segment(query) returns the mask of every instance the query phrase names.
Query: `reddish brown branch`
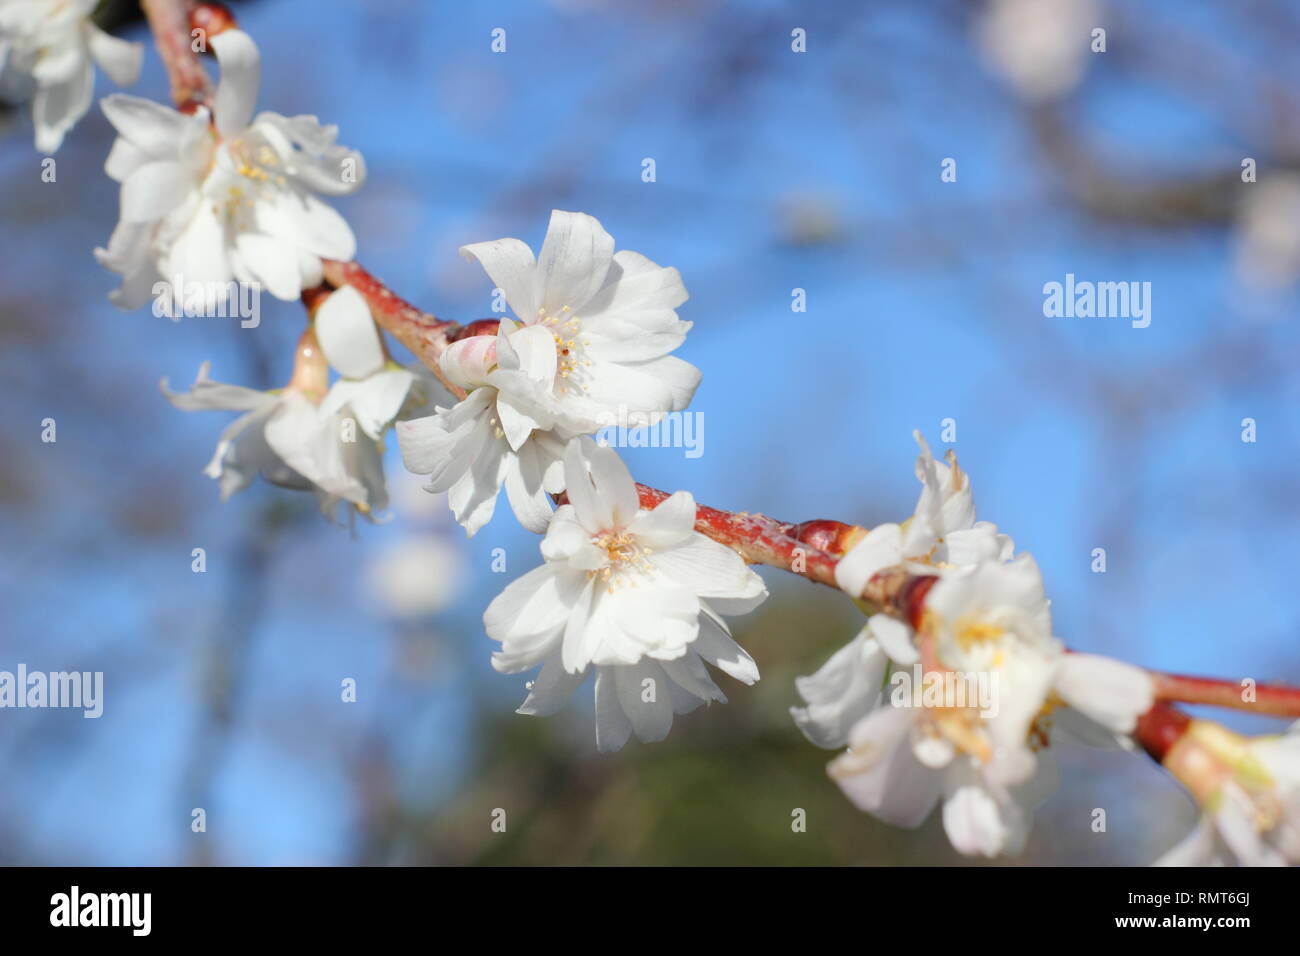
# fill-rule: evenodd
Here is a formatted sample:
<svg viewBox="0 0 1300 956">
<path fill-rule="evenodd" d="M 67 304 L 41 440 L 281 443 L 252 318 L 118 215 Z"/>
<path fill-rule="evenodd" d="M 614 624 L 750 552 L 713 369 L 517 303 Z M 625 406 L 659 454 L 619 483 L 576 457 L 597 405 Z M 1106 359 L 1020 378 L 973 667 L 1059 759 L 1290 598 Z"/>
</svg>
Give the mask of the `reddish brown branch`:
<svg viewBox="0 0 1300 956">
<path fill-rule="evenodd" d="M 212 97 L 211 82 L 192 44 L 190 16 L 193 5 L 189 0 L 141 0 L 141 7 L 155 39 L 155 44 L 170 80 L 172 97 L 178 109 L 184 111 L 209 103 Z"/>
<path fill-rule="evenodd" d="M 696 515 L 696 531 L 737 551 L 746 561 L 780 568 L 835 588 L 834 568 L 842 551 L 825 550 L 840 546 L 853 527 L 837 522 L 814 521 L 798 525 L 781 522 L 761 514 L 734 513 L 699 504 Z M 651 510 L 668 497 L 668 493 L 637 483 L 641 506 Z"/>
<path fill-rule="evenodd" d="M 863 534 L 865 529 L 833 520 L 815 520 L 794 525 L 761 514 L 734 512 L 698 505 L 695 530 L 739 553 L 748 562 L 780 568 L 834 588 L 837 562 Z M 376 320 L 442 378 L 438 359 L 449 343 L 467 334 L 490 334 L 495 320 L 484 320 L 465 326 L 438 319 L 403 300 L 359 264 L 325 261 L 325 278 L 336 287 L 349 283 L 365 297 Z M 1207 704 L 1281 716 L 1300 717 L 1300 689 L 1277 685 L 1257 685 L 1254 701 L 1244 701 L 1241 687 L 1232 681 L 1155 674 L 1157 705 L 1141 720 L 1136 736 L 1149 753 L 1185 716 L 1164 701 Z M 938 577 L 895 567 L 873 575 L 860 598 L 867 603 L 918 627 L 925 598 Z M 638 483 L 639 501 L 644 508 L 654 508 L 670 494 Z M 464 391 L 447 385 L 457 397 L 464 397 Z"/>
<path fill-rule="evenodd" d="M 1241 683 L 1226 679 L 1196 677 L 1150 672 L 1155 684 L 1157 698 L 1161 700 L 1208 705 L 1285 717 L 1300 717 L 1300 688 L 1276 684 L 1256 684 L 1250 690 L 1251 699 L 1247 699 L 1247 690 Z"/>
<path fill-rule="evenodd" d="M 325 280 L 336 288 L 350 284 L 366 300 L 377 323 L 413 353 L 442 383 L 458 399 L 464 399 L 466 392 L 443 377 L 439 359 L 460 328 L 456 323 L 438 319 L 399 297 L 382 282 L 358 263 L 322 260 Z"/>
</svg>

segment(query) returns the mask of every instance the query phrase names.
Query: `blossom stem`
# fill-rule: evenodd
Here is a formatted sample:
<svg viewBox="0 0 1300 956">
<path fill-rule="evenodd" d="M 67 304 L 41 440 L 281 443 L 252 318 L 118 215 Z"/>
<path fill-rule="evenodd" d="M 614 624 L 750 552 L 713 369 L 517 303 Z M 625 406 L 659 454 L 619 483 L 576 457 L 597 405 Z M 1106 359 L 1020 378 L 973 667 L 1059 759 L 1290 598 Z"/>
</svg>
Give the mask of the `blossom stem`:
<svg viewBox="0 0 1300 956">
<path fill-rule="evenodd" d="M 192 0 L 141 0 L 141 7 L 155 39 L 155 43 L 170 80 L 172 97 L 178 109 L 182 111 L 210 102 L 212 95 L 211 82 L 197 54 L 192 47 L 190 17 Z"/>
<path fill-rule="evenodd" d="M 840 556 L 827 548 L 835 547 L 836 539 L 834 525 L 845 531 L 853 527 L 836 522 L 817 521 L 800 524 L 784 523 L 764 515 L 741 512 L 735 513 L 701 505 L 697 507 L 695 528 L 698 532 L 737 551 L 746 561 L 780 568 L 803 576 L 820 583 L 835 587 L 834 568 Z M 668 497 L 668 493 L 637 483 L 637 490 L 642 508 L 652 509 Z"/>
<path fill-rule="evenodd" d="M 1197 677 L 1151 672 L 1157 699 L 1192 704 L 1203 704 L 1282 717 L 1300 717 L 1300 688 L 1276 684 L 1256 684 L 1228 679 Z"/>
</svg>

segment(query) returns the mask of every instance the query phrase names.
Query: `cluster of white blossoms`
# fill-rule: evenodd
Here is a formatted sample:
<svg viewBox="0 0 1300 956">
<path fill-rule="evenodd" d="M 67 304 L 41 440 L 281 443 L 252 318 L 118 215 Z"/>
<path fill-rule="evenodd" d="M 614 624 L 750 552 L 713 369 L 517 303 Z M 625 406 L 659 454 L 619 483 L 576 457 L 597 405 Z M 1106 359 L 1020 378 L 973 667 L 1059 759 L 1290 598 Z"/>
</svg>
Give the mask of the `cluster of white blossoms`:
<svg viewBox="0 0 1300 956">
<path fill-rule="evenodd" d="M 944 826 L 954 847 L 964 854 L 992 856 L 1018 850 L 1026 837 L 1030 813 L 1051 788 L 1055 767 L 1045 748 L 1056 730 L 1092 743 L 1117 742 L 1153 704 L 1152 681 L 1142 669 L 1100 657 L 1068 653 L 1052 633 L 1050 610 L 1037 565 L 1028 554 L 1013 556 L 1013 543 L 992 524 L 976 521 L 970 483 L 950 452 L 948 464 L 936 462 L 918 434 L 922 450 L 916 465 L 922 490 L 914 515 L 901 525 L 885 523 L 866 534 L 837 565 L 837 584 L 859 600 L 874 573 L 897 567 L 938 578 L 926 595 L 918 632 L 909 623 L 883 613 L 872 614 L 859 634 L 814 675 L 796 680 L 806 705 L 791 712 L 809 740 L 822 747 L 849 749 L 830 764 L 829 772 L 856 806 L 892 824 L 918 827 L 942 797 Z M 991 689 L 992 700 L 954 699 L 891 692 L 891 673 L 913 670 L 936 687 L 951 688 L 964 681 Z"/>
<path fill-rule="evenodd" d="M 509 585 L 485 612 L 485 628 L 502 646 L 492 665 L 507 674 L 541 668 L 518 712 L 535 716 L 555 713 L 590 673 L 595 674 L 596 736 L 599 750 L 617 750 L 634 734 L 643 741 L 658 741 L 668 733 L 674 716 L 724 697 L 705 664 L 749 685 L 759 678 L 755 662 L 732 638 L 722 615 L 748 612 L 767 596 L 763 583 L 736 552 L 695 531 L 696 506 L 690 493 L 678 492 L 651 509 L 641 509 L 636 485 L 618 455 L 587 438 L 619 414 L 635 414 L 648 423 L 688 405 L 701 378 L 697 368 L 672 355 L 692 327 L 675 313 L 688 296 L 678 273 L 631 251 L 615 251 L 612 238 L 591 215 L 554 210 L 539 255 L 515 238 L 465 246 L 461 253 L 482 263 L 518 319 L 502 318 L 495 334 L 466 337 L 444 351 L 440 366 L 448 381 L 468 392 L 460 404 L 396 425 L 404 460 L 411 471 L 429 476 L 429 491 L 446 492 L 454 515 L 471 536 L 492 518 L 501 487 L 521 525 L 546 535 L 541 546 L 544 564 Z M 553 511 L 550 498 L 564 493 L 568 502 Z"/>
<path fill-rule="evenodd" d="M 186 113 L 138 97 L 116 94 L 102 100 L 103 111 L 118 133 L 104 169 L 120 185 L 120 220 L 106 248 L 95 250 L 100 262 L 124 278 L 111 300 L 124 309 L 138 308 L 161 294 L 201 314 L 222 308 L 241 284 L 289 301 L 322 282 L 322 259 L 352 259 L 355 236 L 344 219 L 315 194 L 349 194 L 365 180 L 364 162 L 358 153 L 335 144 L 336 128 L 319 125 L 315 117 L 254 113 L 260 80 L 260 55 L 250 36 L 230 28 L 209 40 L 222 72 L 212 105 Z M 446 393 L 423 367 L 403 368 L 389 358 L 365 300 L 347 286 L 324 300 L 298 346 L 292 380 L 282 389 L 264 391 L 213 381 L 205 363 L 188 393 L 163 392 L 180 409 L 242 412 L 224 431 L 206 473 L 219 481 L 223 498 L 247 487 L 259 474 L 275 484 L 315 492 L 324 513 L 334 518 L 341 503 L 369 518 L 388 504 L 382 463 L 383 433 L 401 414 L 426 415 Z M 0 53 L 6 76 L 25 69 L 39 84 L 34 108 L 39 139 L 50 149 L 89 103 L 91 55 L 121 80 L 139 68 L 140 48 L 106 36 L 85 19 L 93 3 L 0 0 Z M 75 98 L 58 83 L 75 74 Z"/>
<path fill-rule="evenodd" d="M 623 413 L 652 424 L 666 413 L 687 407 L 701 378 L 697 368 L 670 354 L 682 343 L 692 324 L 679 319 L 675 310 L 688 298 L 677 269 L 661 267 L 638 253 L 614 250 L 613 239 L 591 215 L 555 210 L 538 257 L 519 239 L 504 239 L 464 246 L 461 253 L 481 263 L 520 321 L 503 318 L 495 335 L 470 336 L 453 344 L 441 355 L 441 369 L 448 380 L 469 392 L 463 401 L 421 420 L 402 422 L 397 431 L 407 468 L 430 477 L 430 491 L 447 492 L 454 515 L 471 535 L 491 519 L 502 484 L 516 517 L 529 531 L 545 531 L 552 511 L 546 496 L 564 490 L 563 449 L 573 437 L 594 433 Z"/>
<path fill-rule="evenodd" d="M 117 39 L 96 27 L 90 17 L 99 0 L 0 0 L 0 99 L 17 102 L 30 100 L 36 148 L 45 154 L 57 152 L 67 131 L 88 111 L 92 101 L 96 63 L 119 86 L 133 85 L 138 76 L 143 54 L 142 45 Z"/>
<path fill-rule="evenodd" d="M 174 393 L 163 383 L 163 392 L 176 407 L 186 410 L 220 410 L 244 413 L 224 430 L 206 473 L 219 481 L 223 499 L 247 487 L 259 474 L 277 486 L 314 491 L 326 516 L 333 518 L 342 502 L 369 519 L 388 505 L 382 461 L 384 431 L 400 414 L 423 415 L 443 390 L 421 367 L 405 368 L 388 358 L 364 298 L 349 286 L 331 293 L 318 309 L 311 327 L 299 344 L 293 379 L 282 389 L 264 391 L 211 381 L 206 362 L 189 392 Z M 339 374 L 331 386 L 328 378 L 331 366 Z"/>
<path fill-rule="evenodd" d="M 260 56 L 250 36 L 233 28 L 209 39 L 222 70 L 211 113 L 204 106 L 186 114 L 141 98 L 118 94 L 105 98 L 101 107 L 119 135 L 106 162 L 106 173 L 121 184 L 120 220 L 105 249 L 95 250 L 98 261 L 124 278 L 112 300 L 124 309 L 135 309 L 154 298 L 158 281 L 173 284 L 173 297 L 193 303 L 192 289 L 200 289 L 202 299 L 196 307 L 207 312 L 221 307 L 237 282 L 265 289 L 278 299 L 291 300 L 322 282 L 322 259 L 351 260 L 356 239 L 346 221 L 315 194 L 342 195 L 356 190 L 366 178 L 361 155 L 335 143 L 337 130 L 310 116 L 285 117 L 268 111 L 253 116 L 260 80 Z"/>
</svg>

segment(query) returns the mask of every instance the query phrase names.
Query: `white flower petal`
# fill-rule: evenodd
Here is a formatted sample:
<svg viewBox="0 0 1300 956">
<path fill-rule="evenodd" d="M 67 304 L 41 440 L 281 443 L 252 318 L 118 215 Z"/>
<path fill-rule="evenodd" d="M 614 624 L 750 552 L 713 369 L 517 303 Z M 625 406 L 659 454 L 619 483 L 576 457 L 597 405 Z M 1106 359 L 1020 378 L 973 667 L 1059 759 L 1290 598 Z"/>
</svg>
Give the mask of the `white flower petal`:
<svg viewBox="0 0 1300 956">
<path fill-rule="evenodd" d="M 580 522 L 593 534 L 627 527 L 638 513 L 639 501 L 634 481 L 621 459 L 613 449 L 599 446 L 590 441 L 582 442 L 575 440 L 569 444 L 565 459 L 566 492 Z"/>
<path fill-rule="evenodd" d="M 146 152 L 123 137 L 118 137 L 114 142 L 106 159 L 104 168 L 107 175 L 112 179 L 120 183 L 125 181 L 131 174 L 149 161 L 151 157 Z"/>
<path fill-rule="evenodd" d="M 926 767 L 916 760 L 909 741 L 914 717 L 908 710 L 885 705 L 875 710 L 857 724 L 850 735 L 852 749 L 833 760 L 828 767 L 829 774 L 858 808 L 890 824 L 911 828 L 919 826 L 931 812 L 941 792 L 942 774 Z"/>
<path fill-rule="evenodd" d="M 284 301 L 294 301 L 300 297 L 302 272 L 299 265 L 298 252 L 294 247 L 270 237 L 250 232 L 241 232 L 235 240 L 235 248 L 244 266 L 273 296 Z"/>
<path fill-rule="evenodd" d="M 202 410 L 230 410 L 247 411 L 257 409 L 276 401 L 276 397 L 264 391 L 216 382 L 209 377 L 211 362 L 203 362 L 189 392 L 179 393 L 171 391 L 165 377 L 159 385 L 163 393 L 176 408 L 187 411 Z"/>
<path fill-rule="evenodd" d="M 556 712 L 567 703 L 573 693 L 586 677 L 586 673 L 569 674 L 555 657 L 545 663 L 539 674 L 530 685 L 528 695 L 516 712 L 522 715 L 533 716 L 548 716 Z"/>
<path fill-rule="evenodd" d="M 161 218 L 182 203 L 193 187 L 193 183 L 185 170 L 176 162 L 163 160 L 147 162 L 133 171 L 122 184 L 120 202 L 122 220 L 128 222 L 147 222 Z"/>
<path fill-rule="evenodd" d="M 1002 853 L 1011 836 L 1011 823 L 1003 817 L 1005 809 L 989 791 L 970 778 L 953 788 L 945 800 L 942 814 L 945 831 L 954 848 L 963 855 L 993 857 Z"/>
<path fill-rule="evenodd" d="M 903 622 L 884 614 L 875 614 L 868 620 L 868 627 L 872 636 L 879 644 L 887 656 L 898 664 L 904 666 L 910 666 L 920 661 L 920 655 L 912 640 L 914 631 Z"/>
<path fill-rule="evenodd" d="M 143 57 L 143 44 L 123 40 L 110 35 L 91 24 L 87 24 L 87 36 L 90 53 L 102 70 L 119 86 L 128 86 L 134 84 L 138 78 Z"/>
<path fill-rule="evenodd" d="M 667 310 L 675 310 L 687 300 L 688 295 L 677 268 L 661 267 L 643 255 L 626 249 L 615 253 L 604 283 L 598 292 L 582 309 L 583 319 L 611 316 L 623 317 L 631 313 Z M 599 324 L 592 324 L 592 328 L 598 328 Z"/>
<path fill-rule="evenodd" d="M 383 369 L 385 359 L 381 340 L 364 297 L 353 286 L 344 286 L 331 294 L 319 308 L 315 320 L 316 337 L 330 365 L 346 378 L 363 379 Z"/>
<path fill-rule="evenodd" d="M 880 698 L 887 659 L 877 644 L 869 639 L 865 625 L 855 638 L 838 650 L 814 675 L 795 677 L 796 689 L 808 706 L 803 708 L 791 707 L 791 713 L 800 730 L 816 746 L 831 749 L 845 747 L 852 728 L 875 707 Z"/>
<path fill-rule="evenodd" d="M 671 729 L 673 712 L 669 678 L 656 662 L 646 661 L 638 665 L 614 668 L 619 702 L 628 718 L 638 739 L 647 743 L 662 741 Z"/>
<path fill-rule="evenodd" d="M 1123 734 L 1131 733 L 1139 717 L 1150 709 L 1154 701 L 1154 686 L 1148 673 L 1141 668 L 1099 656 L 1083 654 L 1067 654 L 1061 662 L 1055 680 L 1055 690 L 1067 704 L 1111 731 Z"/>
<path fill-rule="evenodd" d="M 574 313 L 580 311 L 603 285 L 614 254 L 614 241 L 596 219 L 586 214 L 553 210 L 537 263 L 535 293 L 538 308 L 559 319 L 566 308 Z M 532 322 L 534 316 L 520 315 L 521 319 Z"/>
<path fill-rule="evenodd" d="M 617 684 L 616 668 L 598 668 L 596 673 L 595 690 L 596 730 L 597 747 L 600 752 L 613 752 L 622 748 L 632 734 L 632 725 L 620 702 Z"/>
<path fill-rule="evenodd" d="M 545 532 L 553 515 L 546 491 L 543 485 L 543 471 L 540 448 L 533 442 L 524 442 L 507 465 L 505 473 L 505 484 L 508 500 L 516 517 L 525 529 L 537 533 Z"/>
<path fill-rule="evenodd" d="M 768 594 L 762 580 L 735 551 L 694 531 L 683 543 L 652 551 L 648 559 L 653 566 L 678 584 L 705 599 L 716 609 L 727 614 L 746 613 L 761 604 Z"/>
<path fill-rule="evenodd" d="M 100 101 L 102 112 L 122 137 L 155 159 L 174 157 L 184 128 L 188 122 L 185 116 L 174 110 L 150 100 L 125 94 L 118 93 L 109 95 Z"/>
<path fill-rule="evenodd" d="M 217 128 L 223 139 L 237 138 L 249 124 L 254 112 L 260 81 L 260 55 L 255 44 L 249 35 L 240 30 L 226 30 L 209 40 L 220 65 L 220 79 L 214 100 L 214 115 Z"/>
<path fill-rule="evenodd" d="M 543 564 L 510 583 L 489 605 L 484 614 L 485 629 L 491 638 L 502 643 L 502 648 L 492 656 L 493 667 L 498 671 L 512 673 L 533 667 L 556 648 L 572 604 L 579 596 L 582 581 L 577 575 L 558 573 L 554 567 Z"/>
<path fill-rule="evenodd" d="M 535 319 L 539 304 L 535 294 L 536 261 L 530 248 L 520 240 L 508 238 L 462 246 L 460 252 L 462 256 L 477 260 L 483 267 L 496 286 L 500 288 L 511 308 L 520 319 L 531 321 Z"/>
<path fill-rule="evenodd" d="M 66 133 L 89 109 L 93 94 L 93 69 L 88 61 L 84 61 L 70 77 L 54 84 L 38 86 L 32 101 L 32 118 L 36 133 L 35 142 L 36 148 L 43 153 L 52 154 L 58 150 Z"/>
<path fill-rule="evenodd" d="M 836 583 L 844 591 L 856 599 L 861 597 L 870 578 L 878 572 L 901 562 L 901 530 L 897 524 L 883 524 L 871 530 L 844 555 L 837 564 L 835 570 Z"/>
<path fill-rule="evenodd" d="M 688 542 L 694 529 L 697 510 L 693 495 L 686 491 L 677 491 L 652 509 L 640 511 L 629 525 L 629 529 L 643 546 L 662 551 Z"/>
<path fill-rule="evenodd" d="M 706 661 L 742 683 L 750 686 L 759 679 L 759 672 L 755 661 L 731 636 L 724 621 L 705 604 L 701 604 L 702 615 L 698 633 L 693 649 Z"/>
</svg>

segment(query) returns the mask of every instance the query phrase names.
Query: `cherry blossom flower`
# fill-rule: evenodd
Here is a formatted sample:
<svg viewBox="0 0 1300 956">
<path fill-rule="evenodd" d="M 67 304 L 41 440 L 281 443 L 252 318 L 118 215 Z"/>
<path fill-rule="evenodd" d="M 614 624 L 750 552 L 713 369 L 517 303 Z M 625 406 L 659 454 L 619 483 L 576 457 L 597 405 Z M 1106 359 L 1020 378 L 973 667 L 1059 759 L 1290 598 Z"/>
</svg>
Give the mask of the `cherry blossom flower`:
<svg viewBox="0 0 1300 956">
<path fill-rule="evenodd" d="M 148 301 L 158 281 L 204 288 L 206 311 L 212 311 L 227 299 L 234 282 L 255 284 L 286 301 L 321 282 L 321 258 L 351 259 L 355 250 L 354 235 L 344 219 L 314 194 L 342 195 L 354 191 L 365 180 L 361 155 L 335 144 L 336 128 L 322 126 L 311 116 L 286 117 L 267 111 L 252 117 L 260 79 L 260 57 L 252 39 L 239 30 L 227 30 L 210 40 L 222 69 L 210 125 L 206 108 L 188 116 L 139 98 L 118 94 L 103 100 L 103 111 L 120 134 L 105 165 L 108 176 L 121 183 L 121 217 L 106 249 L 95 250 L 100 263 L 124 277 L 114 300 L 121 308 L 136 308 Z"/>
<path fill-rule="evenodd" d="M 652 423 L 664 412 L 686 409 L 700 380 L 699 369 L 670 354 L 681 345 L 693 324 L 679 319 L 675 310 L 688 298 L 677 269 L 661 267 L 639 253 L 614 250 L 614 241 L 597 220 L 586 214 L 554 210 L 538 257 L 519 239 L 502 239 L 463 246 L 462 254 L 479 262 L 503 293 L 513 312 L 526 327 L 547 330 L 556 354 L 553 392 L 567 418 L 586 423 L 583 432 L 590 433 L 624 415 L 634 414 Z"/>
<path fill-rule="evenodd" d="M 964 565 L 992 557 L 1008 560 L 1013 550 L 1012 541 L 989 522 L 976 522 L 974 501 L 969 478 L 958 465 L 954 453 L 949 449 L 945 463 L 936 462 L 919 430 L 912 434 L 922 450 L 916 462 L 916 475 L 923 487 L 912 516 L 901 524 L 888 523 L 877 526 L 863 536 L 836 565 L 836 583 L 854 598 L 860 597 L 870 577 L 882 569 L 905 563 L 918 566 Z"/>
<path fill-rule="evenodd" d="M 282 487 L 312 491 L 318 498 L 322 512 L 333 521 L 341 504 L 368 518 L 388 506 L 380 446 L 364 433 L 357 435 L 357 423 L 342 411 L 321 412 L 328 372 L 309 332 L 299 348 L 299 361 L 293 381 L 283 390 L 264 391 L 220 383 L 210 379 L 208 362 L 203 365 L 189 392 L 171 392 L 165 379 L 161 385 L 165 396 L 178 408 L 188 411 L 203 410 L 239 411 L 243 413 L 224 430 L 205 473 L 219 482 L 223 500 L 247 487 L 259 475 Z"/>
<path fill-rule="evenodd" d="M 1151 681 L 1143 670 L 1093 655 L 1068 654 L 1052 634 L 1050 610 L 1036 563 L 1028 554 L 1012 559 L 1014 543 L 988 522 L 976 522 L 970 483 L 950 451 L 947 464 L 936 463 L 920 434 L 914 434 L 922 449 L 915 470 L 923 489 L 912 517 L 902 524 L 882 524 L 865 535 L 837 564 L 836 583 L 859 599 L 872 575 L 891 566 L 939 578 L 927 595 L 919 636 L 908 623 L 886 613 L 873 614 L 859 634 L 813 675 L 795 679 L 806 706 L 790 709 L 797 724 L 812 743 L 826 748 L 851 747 L 830 765 L 830 772 L 857 806 L 887 821 L 905 826 L 919 826 L 942 795 L 945 827 L 954 846 L 963 853 L 990 855 L 1016 851 L 1024 840 L 1032 808 L 1050 791 L 1054 770 L 1051 759 L 1039 752 L 1049 741 L 1053 727 L 1072 737 L 1096 745 L 1119 745 L 1154 699 Z M 990 708 L 948 701 L 926 707 L 887 688 L 886 677 L 909 667 L 923 680 L 945 676 L 985 678 L 995 697 Z"/>
<path fill-rule="evenodd" d="M 1159 866 L 1207 866 L 1214 865 L 1283 866 L 1300 864 L 1300 723 L 1294 724 L 1287 733 L 1246 739 L 1210 721 L 1193 721 L 1165 758 L 1165 766 L 1189 788 L 1203 808 L 1202 817 L 1190 835 L 1154 863 Z"/>
<path fill-rule="evenodd" d="M 550 390 L 556 367 L 556 353 L 550 333 L 542 327 L 521 327 L 504 318 L 495 336 L 475 336 L 454 344 L 445 354 L 444 370 L 455 384 L 472 387 L 468 397 L 452 408 L 438 407 L 432 416 L 397 423 L 397 433 L 405 465 L 412 473 L 429 476 L 428 491 L 448 493 L 448 502 L 457 519 L 471 536 L 491 519 L 502 485 L 516 517 L 526 529 L 539 533 L 546 530 L 552 514 L 547 495 L 562 492 L 564 444 L 580 430 L 565 420 Z"/>
<path fill-rule="evenodd" d="M 516 517 L 528 530 L 545 531 L 552 512 L 546 495 L 563 491 L 562 453 L 567 441 L 633 415 L 648 423 L 688 405 L 700 378 L 697 368 L 669 354 L 680 345 L 692 324 L 678 319 L 674 309 L 687 298 L 678 273 L 629 251 L 614 253 L 614 241 L 593 217 L 556 210 L 538 259 L 521 240 L 504 239 L 462 247 L 463 254 L 482 263 L 522 322 L 502 318 L 496 335 L 472 336 L 452 344 L 439 358 L 444 377 L 470 393 L 459 405 L 399 428 L 399 440 L 409 470 L 430 476 L 429 491 L 448 491 L 450 507 L 471 536 L 491 519 L 502 484 Z"/>
<path fill-rule="evenodd" d="M 865 534 L 836 565 L 836 583 L 857 600 L 873 575 L 886 568 L 905 565 L 922 574 L 939 567 L 972 565 L 982 560 L 1009 560 L 1014 550 L 1013 542 L 989 522 L 977 522 L 970 482 L 949 450 L 947 464 L 936 462 L 920 432 L 912 433 L 921 450 L 916 463 L 916 476 L 923 486 L 913 514 L 906 522 L 881 524 Z M 848 729 L 874 707 L 889 658 L 909 666 L 919 659 L 911 626 L 888 614 L 872 614 L 861 632 L 826 664 L 823 677 L 798 677 L 795 684 L 808 706 L 790 709 L 793 717 L 808 738 L 818 746 L 837 747 L 845 743 Z"/>
<path fill-rule="evenodd" d="M 944 826 L 954 847 L 963 853 L 991 856 L 1020 850 L 1032 809 L 1050 791 L 1055 773 L 1051 756 L 1040 752 L 1050 741 L 1053 725 L 1090 741 L 1129 733 L 1154 700 L 1150 678 L 1139 668 L 1095 656 L 1068 654 L 1051 633 L 1050 611 L 1037 566 L 1028 554 L 1008 562 L 986 560 L 972 566 L 944 568 L 926 598 L 919 653 L 892 660 L 885 646 L 863 634 L 799 687 L 810 705 L 800 723 L 815 744 L 837 747 L 846 738 L 850 749 L 831 763 L 828 770 L 854 804 L 886 821 L 904 826 L 919 826 L 942 795 Z M 978 703 L 945 700 L 936 706 L 916 706 L 912 699 L 883 688 L 889 667 L 914 664 L 927 678 L 987 676 L 993 700 Z"/>
<path fill-rule="evenodd" d="M 89 110 L 93 93 L 95 63 L 119 86 L 133 85 L 138 76 L 143 54 L 142 45 L 118 39 L 97 28 L 90 18 L 98 0 L 0 0 L 0 97 L 14 101 L 31 99 L 36 149 L 48 154 L 57 152 L 67 131 Z"/>
<path fill-rule="evenodd" d="M 644 742 L 664 739 L 675 715 L 725 697 L 708 672 L 706 662 L 748 685 L 759 679 L 753 659 L 732 639 L 722 615 L 749 612 L 767 596 L 764 584 L 734 551 L 694 531 L 696 504 L 688 492 L 677 492 L 652 510 L 640 509 L 635 484 L 616 452 L 585 439 L 570 442 L 563 459 L 569 503 L 557 509 L 540 548 L 546 563 L 511 583 L 489 606 L 483 618 L 489 635 L 503 645 L 492 659 L 497 671 L 515 673 L 542 666 L 519 713 L 544 716 L 556 712 L 590 672 L 595 671 L 596 735 L 600 751 L 619 750 L 633 733 Z"/>
</svg>

